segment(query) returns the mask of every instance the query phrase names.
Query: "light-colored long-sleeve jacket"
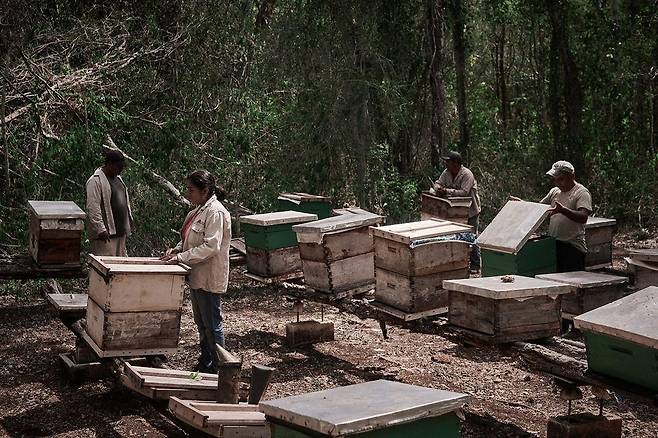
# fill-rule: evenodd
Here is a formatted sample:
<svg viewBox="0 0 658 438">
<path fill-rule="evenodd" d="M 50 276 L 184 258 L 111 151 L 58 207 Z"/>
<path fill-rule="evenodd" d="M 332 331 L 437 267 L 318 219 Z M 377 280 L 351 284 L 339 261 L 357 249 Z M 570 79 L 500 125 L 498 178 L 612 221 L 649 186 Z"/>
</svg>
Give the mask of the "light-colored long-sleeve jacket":
<svg viewBox="0 0 658 438">
<path fill-rule="evenodd" d="M 230 213 L 213 194 L 205 204 L 196 208 L 188 213 L 185 222 L 193 215 L 197 214 L 190 228 L 186 241 L 181 241 L 174 249 L 178 261 L 188 265 L 192 268 L 189 278 L 189 284 L 192 289 L 201 289 L 214 293 L 223 293 L 227 291 L 229 274 L 229 253 L 231 238 L 231 220 Z"/>
<path fill-rule="evenodd" d="M 86 193 L 87 197 L 86 202 L 88 234 L 90 239 L 97 239 L 99 234 L 105 231 L 110 235 L 116 234 L 115 223 L 111 207 L 111 186 L 102 168 L 98 168 L 92 176 L 86 181 Z M 117 176 L 124 188 L 128 207 L 128 215 L 131 227 L 133 223 L 132 209 L 126 186 L 122 178 Z M 130 234 L 129 228 L 126 235 Z"/>
<path fill-rule="evenodd" d="M 472 172 L 468 168 L 461 166 L 460 170 L 454 178 L 447 168 L 442 173 L 436 183 L 446 188 L 446 195 L 452 197 L 472 197 L 472 202 L 469 211 L 469 218 L 479 215 L 481 208 L 480 198 L 478 192 L 477 182 Z"/>
</svg>

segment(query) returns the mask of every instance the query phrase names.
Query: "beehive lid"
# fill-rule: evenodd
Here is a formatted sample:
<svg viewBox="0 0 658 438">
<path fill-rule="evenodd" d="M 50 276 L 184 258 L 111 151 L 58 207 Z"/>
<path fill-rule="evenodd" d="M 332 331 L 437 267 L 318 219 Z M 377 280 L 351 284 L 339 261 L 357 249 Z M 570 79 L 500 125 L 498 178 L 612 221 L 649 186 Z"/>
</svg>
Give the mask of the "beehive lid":
<svg viewBox="0 0 658 438">
<path fill-rule="evenodd" d="M 472 232 L 472 227 L 467 225 L 439 219 L 429 219 L 429 220 L 393 225 L 382 227 L 370 227 L 371 235 L 407 244 L 410 244 L 415 241 L 459 233 Z"/>
<path fill-rule="evenodd" d="M 577 328 L 618 338 L 651 348 L 658 349 L 658 291 L 658 287 L 651 286 L 642 290 L 603 306 L 578 316 L 574 317 L 574 323 Z"/>
<path fill-rule="evenodd" d="M 44 201 L 30 200 L 28 202 L 31 212 L 39 219 L 85 219 L 86 215 L 85 212 L 72 201 Z"/>
<path fill-rule="evenodd" d="M 326 233 L 352 229 L 371 225 L 380 224 L 384 221 L 384 217 L 368 212 L 357 214 L 345 214 L 324 219 L 293 226 L 293 230 L 300 235 L 308 235 L 315 236 L 319 239 Z"/>
<path fill-rule="evenodd" d="M 549 296 L 568 293 L 571 292 L 571 286 L 563 283 L 559 283 L 552 281 L 529 277 L 514 275 L 509 276 L 500 276 L 476 278 L 456 280 L 444 280 L 443 285 L 444 289 L 460 292 L 471 295 L 475 295 L 493 299 L 527 298 L 538 296 Z M 506 282 L 502 281 L 502 277 L 511 277 L 515 280 L 512 282 Z"/>
<path fill-rule="evenodd" d="M 181 263 L 177 264 L 168 264 L 155 257 L 127 257 L 105 256 L 97 256 L 90 253 L 89 260 L 92 267 L 104 275 L 113 274 L 157 274 L 186 275 L 191 269 L 190 267 Z"/>
<path fill-rule="evenodd" d="M 627 263 L 627 264 L 655 271 L 658 271 L 658 263 L 654 262 L 647 262 L 633 258 L 624 258 L 624 259 Z"/>
<path fill-rule="evenodd" d="M 478 245 L 482 248 L 513 254 L 518 253 L 532 235 L 541 225 L 548 216 L 551 206 L 539 203 L 519 201 L 509 201 L 500 211 L 478 238 Z"/>
<path fill-rule="evenodd" d="M 589 216 L 585 226 L 586 230 L 587 229 L 610 226 L 616 226 L 616 219 L 613 219 L 597 217 Z"/>
<path fill-rule="evenodd" d="M 278 198 L 280 200 L 284 200 L 293 202 L 298 204 L 302 202 L 330 202 L 331 198 L 323 196 L 316 195 L 300 192 L 293 192 L 289 193 L 281 193 Z"/>
<path fill-rule="evenodd" d="M 356 214 L 371 213 L 358 207 L 348 207 L 346 208 L 336 209 L 332 210 L 332 214 L 335 215 L 351 215 Z"/>
<path fill-rule="evenodd" d="M 629 255 L 632 259 L 641 261 L 646 262 L 654 262 L 652 263 L 658 262 L 658 248 L 652 248 L 650 249 L 632 249 L 628 251 Z"/>
<path fill-rule="evenodd" d="M 575 272 L 557 273 L 535 275 L 535 278 L 543 279 L 571 285 L 579 289 L 583 289 L 597 287 L 624 284 L 628 282 L 628 278 L 614 275 L 585 271 L 573 271 Z"/>
<path fill-rule="evenodd" d="M 244 224 L 250 224 L 260 226 L 269 226 L 287 224 L 294 224 L 315 221 L 318 219 L 317 215 L 289 210 L 286 211 L 267 213 L 245 216 L 240 217 L 240 222 Z"/>
<path fill-rule="evenodd" d="M 309 429 L 320 434 L 334 437 L 386 428 L 424 418 L 440 416 L 458 409 L 471 397 L 469 395 L 383 380 L 368 382 L 278 399 L 260 402 L 260 409 L 266 416 Z"/>
<path fill-rule="evenodd" d="M 429 192 L 424 192 L 423 195 L 446 203 L 451 207 L 470 207 L 472 203 L 472 197 L 441 197 L 436 195 Z"/>
</svg>

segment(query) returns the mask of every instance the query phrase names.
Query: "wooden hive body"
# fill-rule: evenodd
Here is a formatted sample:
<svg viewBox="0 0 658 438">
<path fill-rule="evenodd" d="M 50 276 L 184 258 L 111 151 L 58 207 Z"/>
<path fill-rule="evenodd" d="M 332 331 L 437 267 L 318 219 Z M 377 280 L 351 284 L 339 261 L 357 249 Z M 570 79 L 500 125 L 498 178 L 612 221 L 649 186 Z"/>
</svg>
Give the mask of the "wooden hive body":
<svg viewBox="0 0 658 438">
<path fill-rule="evenodd" d="M 589 217 L 585 227 L 586 246 L 588 250 L 585 261 L 586 269 L 595 269 L 612 265 L 612 240 L 617 227 L 616 220 L 596 217 Z"/>
<path fill-rule="evenodd" d="M 467 224 L 468 218 L 472 199 L 469 197 L 443 198 L 427 193 L 422 193 L 421 198 L 421 220 L 426 220 L 434 218 Z"/>
<path fill-rule="evenodd" d="M 75 203 L 68 201 L 28 201 L 30 209 L 30 215 L 28 250 L 37 264 L 43 267 L 76 266 L 80 265 L 81 238 L 84 225 L 85 214 Z"/>
</svg>

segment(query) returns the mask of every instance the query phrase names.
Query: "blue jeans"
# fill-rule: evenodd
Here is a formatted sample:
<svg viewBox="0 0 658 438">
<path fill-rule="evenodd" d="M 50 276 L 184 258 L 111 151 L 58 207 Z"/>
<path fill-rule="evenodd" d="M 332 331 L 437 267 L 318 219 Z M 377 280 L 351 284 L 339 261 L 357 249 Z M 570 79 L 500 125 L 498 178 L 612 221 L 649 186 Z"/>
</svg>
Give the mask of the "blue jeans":
<svg viewBox="0 0 658 438">
<path fill-rule="evenodd" d="M 471 248 L 470 257 L 470 269 L 480 269 L 481 263 L 480 249 L 476 242 Z M 468 219 L 468 225 L 473 226 L 473 233 L 477 239 L 479 228 L 479 215 L 469 218 Z"/>
<path fill-rule="evenodd" d="M 213 293 L 200 289 L 191 289 L 191 300 L 194 320 L 198 328 L 201 352 L 199 364 L 207 368 L 212 368 L 218 366 L 215 362 L 215 344 L 219 344 L 224 348 L 225 344 L 222 308 L 221 303 L 220 294 Z"/>
</svg>

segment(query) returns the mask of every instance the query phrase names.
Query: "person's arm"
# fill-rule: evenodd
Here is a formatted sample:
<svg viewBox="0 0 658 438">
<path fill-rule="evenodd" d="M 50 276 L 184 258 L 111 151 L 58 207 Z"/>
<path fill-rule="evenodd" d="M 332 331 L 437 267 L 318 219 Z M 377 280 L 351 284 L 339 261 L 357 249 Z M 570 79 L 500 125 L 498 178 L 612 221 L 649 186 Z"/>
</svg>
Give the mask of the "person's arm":
<svg viewBox="0 0 658 438">
<path fill-rule="evenodd" d="M 103 238 L 103 236 L 107 236 L 109 238 L 106 228 L 103 221 L 101 205 L 102 199 L 102 193 L 100 184 L 94 179 L 91 179 L 86 185 L 86 209 L 90 227 L 95 236 L 90 236 L 90 238 Z"/>
<path fill-rule="evenodd" d="M 198 246 L 177 254 L 176 258 L 178 262 L 184 263 L 190 265 L 198 264 L 219 253 L 222 240 L 223 230 L 223 212 L 217 212 L 208 216 L 206 221 L 203 242 L 202 244 Z"/>
<path fill-rule="evenodd" d="M 470 193 L 476 183 L 474 175 L 467 171 L 461 181 L 460 187 L 455 189 L 450 188 L 446 189 L 446 195 L 454 197 L 465 197 L 470 196 Z"/>
<path fill-rule="evenodd" d="M 551 189 L 546 196 L 539 201 L 539 203 L 550 205 L 552 202 L 553 196 L 555 189 Z"/>
<path fill-rule="evenodd" d="M 444 170 L 441 174 L 438 179 L 435 183 L 433 188 L 436 194 L 437 195 L 441 196 L 446 194 L 446 190 L 445 188 L 448 183 L 447 176 L 447 170 Z"/>
<path fill-rule="evenodd" d="M 576 222 L 584 224 L 587 222 L 589 216 L 589 212 L 586 208 L 570 209 L 566 207 L 559 202 L 556 201 L 555 206 L 550 209 L 549 210 L 551 216 L 555 214 L 563 214 L 568 218 Z"/>
</svg>

